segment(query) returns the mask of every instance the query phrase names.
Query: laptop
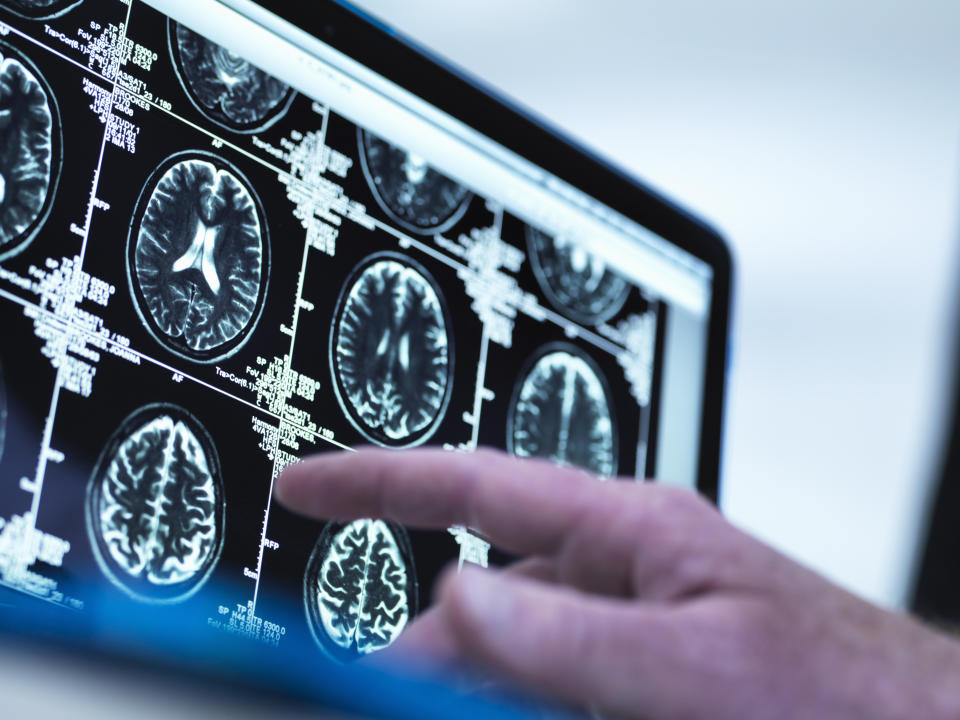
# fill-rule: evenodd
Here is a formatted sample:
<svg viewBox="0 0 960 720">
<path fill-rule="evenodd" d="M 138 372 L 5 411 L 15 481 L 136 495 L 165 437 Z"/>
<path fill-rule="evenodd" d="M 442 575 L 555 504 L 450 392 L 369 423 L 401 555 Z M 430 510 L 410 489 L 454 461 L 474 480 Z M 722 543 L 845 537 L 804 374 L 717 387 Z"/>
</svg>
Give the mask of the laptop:
<svg viewBox="0 0 960 720">
<path fill-rule="evenodd" d="M 495 565 L 508 560 L 469 528 L 419 532 L 376 519 L 325 525 L 296 516 L 272 502 L 273 483 L 283 468 L 307 454 L 375 445 L 397 450 L 428 445 L 463 454 L 488 445 L 522 457 L 543 457 L 623 483 L 654 478 L 717 498 L 732 264 L 724 240 L 702 220 L 347 4 L 236 0 L 0 0 L 0 94 L 4 98 L 0 206 L 0 622 L 9 632 L 133 658 L 159 657 L 175 668 L 222 667 L 291 693 L 298 689 L 348 710 L 364 711 L 364 693 L 336 694 L 312 672 L 255 672 L 265 658 L 274 669 L 323 667 L 332 679 L 393 642 L 427 607 L 438 573 L 449 564 Z M 351 557 L 365 567 L 382 563 L 391 572 L 335 573 Z"/>
</svg>

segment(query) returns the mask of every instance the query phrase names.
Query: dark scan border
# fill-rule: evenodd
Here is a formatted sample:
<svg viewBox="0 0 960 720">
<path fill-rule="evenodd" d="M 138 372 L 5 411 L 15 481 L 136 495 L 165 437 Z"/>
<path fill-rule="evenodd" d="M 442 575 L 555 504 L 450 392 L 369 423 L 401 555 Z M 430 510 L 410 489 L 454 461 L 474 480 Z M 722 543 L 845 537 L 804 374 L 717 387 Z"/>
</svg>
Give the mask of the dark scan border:
<svg viewBox="0 0 960 720">
<path fill-rule="evenodd" d="M 199 419 L 186 409 L 172 403 L 153 403 L 141 407 L 126 417 L 112 434 L 101 452 L 87 486 L 84 510 L 87 532 L 97 564 L 110 582 L 131 598 L 139 602 L 156 605 L 173 605 L 183 602 L 198 592 L 207 581 L 218 564 L 223 547 L 226 533 L 226 510 L 225 491 L 220 460 L 214 441 Z M 99 519 L 96 509 L 99 504 L 102 481 L 105 473 L 118 450 L 131 434 L 153 420 L 164 415 L 168 415 L 185 423 L 200 443 L 207 459 L 216 492 L 218 533 L 216 544 L 206 561 L 206 568 L 190 579 L 174 585 L 157 586 L 163 589 L 187 588 L 182 592 L 165 597 L 152 596 L 139 591 L 126 582 L 110 557 L 99 529 Z M 136 586 L 151 587 L 145 582 L 137 582 Z"/>
</svg>

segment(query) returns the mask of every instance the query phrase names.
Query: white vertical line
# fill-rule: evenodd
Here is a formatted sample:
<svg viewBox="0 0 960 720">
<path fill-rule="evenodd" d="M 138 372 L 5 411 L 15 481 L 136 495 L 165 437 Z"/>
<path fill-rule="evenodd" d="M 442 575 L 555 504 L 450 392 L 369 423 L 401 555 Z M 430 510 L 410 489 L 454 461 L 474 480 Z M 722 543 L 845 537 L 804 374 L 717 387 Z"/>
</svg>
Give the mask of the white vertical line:
<svg viewBox="0 0 960 720">
<path fill-rule="evenodd" d="M 66 343 L 59 350 L 59 362 L 49 411 L 45 424 L 41 450 L 33 486 L 33 497 L 31 507 L 31 525 L 35 529 L 46 469 L 51 447 L 53 429 L 57 412 L 63 376 L 63 369 L 67 356 Z M 90 227 L 104 150 L 110 128 L 110 120 L 113 116 L 113 105 L 117 84 L 114 78 L 107 122 L 105 126 L 86 215 L 83 241 L 77 263 L 72 266 L 71 293 L 77 304 L 82 300 L 77 294 Z M 122 32 L 120 34 L 118 48 L 122 50 L 128 28 L 131 8 L 128 4 Z M 75 309 L 75 305 L 71 305 L 71 310 Z"/>
<path fill-rule="evenodd" d="M 274 464 L 272 470 L 268 496 L 262 526 L 254 591 L 252 601 L 252 611 L 255 615 L 259 591 L 260 579 L 263 562 L 269 518 L 272 507 L 272 499 L 275 482 L 280 470 L 280 439 L 285 422 L 282 412 L 274 447 Z M 304 240 L 304 244 L 291 324 L 290 343 L 288 353 L 286 357 L 287 367 L 292 368 L 295 343 L 296 339 L 307 264 L 310 248 L 310 240 L 308 234 Z M 329 108 L 325 106 L 322 118 L 318 148 L 323 148 L 325 144 L 329 113 Z"/>
</svg>

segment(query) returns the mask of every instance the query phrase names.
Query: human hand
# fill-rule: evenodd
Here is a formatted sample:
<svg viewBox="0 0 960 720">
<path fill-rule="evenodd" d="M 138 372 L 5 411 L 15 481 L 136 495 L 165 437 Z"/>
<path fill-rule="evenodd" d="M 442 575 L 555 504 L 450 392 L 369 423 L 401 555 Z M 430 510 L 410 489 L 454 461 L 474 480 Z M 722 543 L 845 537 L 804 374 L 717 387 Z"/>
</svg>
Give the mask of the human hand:
<svg viewBox="0 0 960 720">
<path fill-rule="evenodd" d="M 465 662 L 539 692 L 577 704 L 593 704 L 618 715 L 662 719 L 747 720 L 751 718 L 875 720 L 960 718 L 960 644 L 905 616 L 880 609 L 844 591 L 728 524 L 708 502 L 685 490 L 631 482 L 602 482 L 584 473 L 536 460 L 520 460 L 489 449 L 467 454 L 430 450 L 392 451 L 372 450 L 315 456 L 288 468 L 277 482 L 277 499 L 296 511 L 319 518 L 383 517 L 418 528 L 471 527 L 505 551 L 531 557 L 510 570 L 449 572 L 441 583 L 435 606 L 397 642 L 398 650 L 419 652 L 440 662 Z"/>
</svg>

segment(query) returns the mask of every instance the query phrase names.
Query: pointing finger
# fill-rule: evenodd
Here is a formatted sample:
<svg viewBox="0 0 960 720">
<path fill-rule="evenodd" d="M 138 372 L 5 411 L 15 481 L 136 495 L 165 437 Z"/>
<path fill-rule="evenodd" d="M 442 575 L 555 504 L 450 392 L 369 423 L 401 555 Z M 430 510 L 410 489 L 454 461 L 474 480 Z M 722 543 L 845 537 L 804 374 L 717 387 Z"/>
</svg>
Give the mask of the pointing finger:
<svg viewBox="0 0 960 720">
<path fill-rule="evenodd" d="M 360 517 L 382 517 L 416 527 L 441 529 L 455 524 L 474 528 L 511 553 L 552 555 L 564 542 L 570 531 L 589 515 L 601 525 L 604 512 L 615 512 L 617 505 L 603 483 L 581 471 L 559 467 L 545 461 L 513 458 L 497 451 L 483 450 L 468 454 L 433 450 L 394 451 L 366 449 L 353 453 L 325 453 L 288 467 L 277 481 L 276 499 L 293 510 L 315 517 L 344 520 Z"/>
</svg>

